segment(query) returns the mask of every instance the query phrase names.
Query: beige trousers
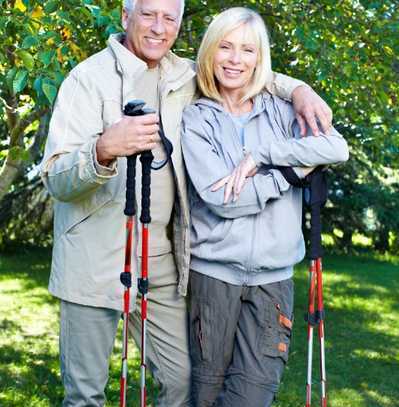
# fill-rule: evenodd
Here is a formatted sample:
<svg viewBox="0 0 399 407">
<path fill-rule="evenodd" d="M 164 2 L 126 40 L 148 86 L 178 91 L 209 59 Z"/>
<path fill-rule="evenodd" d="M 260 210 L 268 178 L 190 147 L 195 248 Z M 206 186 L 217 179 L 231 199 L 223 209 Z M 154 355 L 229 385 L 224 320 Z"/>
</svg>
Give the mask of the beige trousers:
<svg viewBox="0 0 399 407">
<path fill-rule="evenodd" d="M 190 363 L 188 349 L 188 332 L 186 300 L 177 294 L 177 275 L 172 255 L 166 255 L 149 258 L 149 280 L 147 338 L 147 364 L 160 388 L 156 407 L 190 407 Z M 92 307 L 61 301 L 61 319 L 60 346 L 61 374 L 65 390 L 64 407 L 101 407 L 105 405 L 104 389 L 108 380 L 109 360 L 113 347 L 118 324 L 120 320 L 120 312 L 111 309 Z M 131 315 L 129 330 L 139 347 L 141 340 L 141 326 L 139 300 L 136 311 Z"/>
</svg>

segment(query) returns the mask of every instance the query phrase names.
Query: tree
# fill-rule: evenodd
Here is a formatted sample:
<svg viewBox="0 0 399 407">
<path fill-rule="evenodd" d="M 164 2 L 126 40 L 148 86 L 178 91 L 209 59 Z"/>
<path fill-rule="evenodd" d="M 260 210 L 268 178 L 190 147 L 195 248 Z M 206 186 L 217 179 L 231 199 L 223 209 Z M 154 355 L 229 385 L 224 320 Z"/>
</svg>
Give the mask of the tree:
<svg viewBox="0 0 399 407">
<path fill-rule="evenodd" d="M 340 229 L 346 238 L 340 241 L 347 243 L 352 232 L 361 231 L 378 237 L 375 241 L 387 241 L 386 236 L 399 235 L 395 225 L 387 225 L 380 209 L 387 200 L 396 202 L 399 162 L 399 109 L 398 105 L 399 83 L 399 42 L 396 37 L 399 30 L 399 6 L 396 1 L 308 0 L 242 0 L 239 5 L 255 8 L 264 17 L 272 38 L 272 57 L 274 70 L 299 78 L 310 84 L 333 108 L 335 125 L 348 140 L 351 148 L 351 163 L 334 170 L 331 183 L 330 206 L 326 213 L 330 230 Z M 104 47 L 108 34 L 119 30 L 121 1 L 70 0 L 66 3 L 59 0 L 0 0 L 1 13 L 0 18 L 0 116 L 4 119 L 0 124 L 0 209 L 6 195 L 27 187 L 26 178 L 40 161 L 52 106 L 59 86 L 68 71 L 84 58 Z M 204 31 L 214 15 L 224 8 L 236 6 L 235 0 L 187 0 L 185 15 L 180 36 L 174 49 L 180 55 L 194 58 Z M 370 208 L 377 214 L 372 225 L 366 215 Z M 373 195 L 371 200 L 363 197 Z"/>
</svg>

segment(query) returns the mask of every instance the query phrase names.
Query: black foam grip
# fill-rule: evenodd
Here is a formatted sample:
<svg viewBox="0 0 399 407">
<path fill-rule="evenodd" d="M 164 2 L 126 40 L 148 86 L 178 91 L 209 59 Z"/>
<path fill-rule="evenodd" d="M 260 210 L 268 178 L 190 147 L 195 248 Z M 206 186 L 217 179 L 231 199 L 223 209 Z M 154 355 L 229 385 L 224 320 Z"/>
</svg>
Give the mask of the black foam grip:
<svg viewBox="0 0 399 407">
<path fill-rule="evenodd" d="M 307 181 L 310 188 L 311 193 L 310 194 L 309 199 L 306 203 L 311 207 L 316 204 L 320 207 L 324 207 L 326 203 L 328 194 L 328 188 L 327 184 L 326 171 L 321 167 L 317 167 L 313 172 L 306 177 L 306 181 Z"/>
<path fill-rule="evenodd" d="M 151 181 L 151 164 L 153 160 L 153 155 L 151 151 L 146 151 L 141 154 L 140 159 L 142 166 L 142 192 L 141 213 L 140 220 L 142 224 L 147 224 L 151 222 L 150 211 L 150 195 L 151 191 L 150 187 Z"/>
<path fill-rule="evenodd" d="M 135 185 L 136 165 L 136 161 L 137 155 L 133 155 L 128 157 L 127 158 L 127 167 L 126 190 L 126 200 L 124 214 L 127 216 L 135 216 Z"/>
<path fill-rule="evenodd" d="M 125 208 L 124 212 L 126 216 L 134 216 L 136 212 L 135 209 L 135 185 L 136 167 L 136 163 L 137 155 L 133 155 L 128 157 L 127 158 L 127 168 L 126 191 L 126 199 Z M 137 116 L 143 114 L 142 109 L 145 104 L 142 100 L 133 100 L 126 104 L 124 108 L 124 114 L 128 116 Z"/>
<path fill-rule="evenodd" d="M 321 240 L 321 207 L 317 203 L 311 206 L 311 217 L 310 240 L 310 250 L 309 255 L 310 259 L 315 260 L 323 255 Z"/>
</svg>

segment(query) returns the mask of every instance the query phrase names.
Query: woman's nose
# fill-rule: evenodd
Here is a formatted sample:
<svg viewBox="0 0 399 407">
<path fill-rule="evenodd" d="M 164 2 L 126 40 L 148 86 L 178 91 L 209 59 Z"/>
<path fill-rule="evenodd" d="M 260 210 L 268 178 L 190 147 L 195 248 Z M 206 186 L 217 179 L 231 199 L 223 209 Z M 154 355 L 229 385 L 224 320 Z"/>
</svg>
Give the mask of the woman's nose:
<svg viewBox="0 0 399 407">
<path fill-rule="evenodd" d="M 237 50 L 232 50 L 230 57 L 231 62 L 236 64 L 241 62 L 241 55 L 239 51 Z"/>
</svg>

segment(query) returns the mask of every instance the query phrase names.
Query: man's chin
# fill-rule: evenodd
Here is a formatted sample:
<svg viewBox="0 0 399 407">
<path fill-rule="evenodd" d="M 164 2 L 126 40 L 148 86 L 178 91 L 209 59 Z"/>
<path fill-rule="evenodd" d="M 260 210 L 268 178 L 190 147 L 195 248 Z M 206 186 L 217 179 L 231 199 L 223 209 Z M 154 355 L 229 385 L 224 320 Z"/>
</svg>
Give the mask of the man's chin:
<svg viewBox="0 0 399 407">
<path fill-rule="evenodd" d="M 168 52 L 168 50 L 167 50 L 163 52 L 149 53 L 145 55 L 144 56 L 144 60 L 150 67 L 158 65 L 159 63 L 162 59 Z"/>
</svg>

